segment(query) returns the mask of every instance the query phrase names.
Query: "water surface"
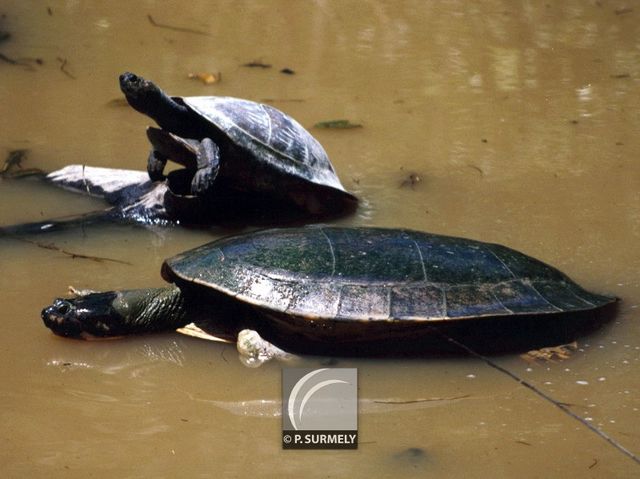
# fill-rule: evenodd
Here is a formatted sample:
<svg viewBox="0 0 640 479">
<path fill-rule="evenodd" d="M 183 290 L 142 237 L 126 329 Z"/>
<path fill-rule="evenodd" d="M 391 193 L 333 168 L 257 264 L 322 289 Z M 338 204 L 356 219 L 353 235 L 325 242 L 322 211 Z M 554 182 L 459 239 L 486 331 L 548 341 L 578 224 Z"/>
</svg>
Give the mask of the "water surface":
<svg viewBox="0 0 640 479">
<path fill-rule="evenodd" d="M 557 266 L 588 289 L 622 298 L 615 321 L 591 336 L 580 339 L 570 360 L 532 365 L 516 355 L 494 358 L 497 363 L 529 381 L 636 455 L 640 455 L 639 368 L 640 238 L 640 143 L 640 9 L 624 2 L 485 2 L 359 1 L 271 2 L 193 1 L 187 5 L 165 2 L 7 1 L 1 6 L 0 29 L 12 35 L 0 45 L 0 53 L 20 64 L 0 63 L 0 150 L 29 149 L 24 166 L 51 170 L 74 163 L 143 169 L 147 158 L 146 118 L 119 104 L 118 74 L 127 69 L 150 77 L 172 94 L 237 96 L 273 104 L 309 127 L 319 121 L 345 118 L 364 126 L 353 130 L 312 130 L 327 150 L 345 186 L 363 199 L 359 212 L 339 223 L 413 228 L 506 244 Z M 281 363 L 250 370 L 241 365 L 233 347 L 168 334 L 86 344 L 54 337 L 41 324 L 40 309 L 69 286 L 102 289 L 160 285 L 161 259 L 225 233 L 215 228 L 208 232 L 103 225 L 37 238 L 67 251 L 118 259 L 131 264 L 89 261 L 20 241 L 1 239 L 0 278 L 3 330 L 0 351 L 2 467 L 5 476 L 126 477 L 284 477 L 413 477 L 419 473 L 442 477 L 629 477 L 638 473 L 638 465 L 579 423 L 511 379 L 475 358 L 339 360 L 338 365 L 360 369 L 360 398 L 453 398 L 425 407 L 372 410 L 360 407 L 360 449 L 351 452 L 281 451 L 278 409 Z M 34 181 L 0 181 L 0 225 L 98 209 L 101 202 L 46 188 Z M 190 72 L 222 72 L 222 81 L 211 86 L 186 78 Z M 273 65 L 266 69 L 242 67 L 253 60 Z M 309 357 L 300 364 L 315 368 L 324 360 Z M 242 405 L 267 400 L 264 409 Z"/>
</svg>

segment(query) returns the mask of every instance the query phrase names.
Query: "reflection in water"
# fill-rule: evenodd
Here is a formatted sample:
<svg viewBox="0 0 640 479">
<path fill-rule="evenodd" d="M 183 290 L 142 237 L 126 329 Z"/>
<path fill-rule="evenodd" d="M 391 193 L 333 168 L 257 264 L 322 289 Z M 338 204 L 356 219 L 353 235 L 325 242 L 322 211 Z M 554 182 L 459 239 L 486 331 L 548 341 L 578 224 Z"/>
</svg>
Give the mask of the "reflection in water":
<svg viewBox="0 0 640 479">
<path fill-rule="evenodd" d="M 168 363 L 176 366 L 183 367 L 185 362 L 184 343 L 174 340 L 168 340 L 162 343 L 156 342 L 144 342 L 130 351 L 124 356 L 108 349 L 101 351 L 89 360 L 86 355 L 67 353 L 63 358 L 50 359 L 46 361 L 46 366 L 57 368 L 61 373 L 65 373 L 77 370 L 92 369 L 106 375 L 120 375 L 131 378 L 144 376 L 148 369 L 159 363 Z M 75 356 L 81 358 L 76 360 Z"/>
<path fill-rule="evenodd" d="M 380 398 L 376 399 L 362 398 L 358 399 L 358 414 L 386 414 L 417 410 L 449 405 L 458 401 L 469 398 L 469 395 L 447 398 L 417 398 L 413 399 L 399 398 Z M 192 398 L 191 399 L 205 402 L 237 416 L 264 418 L 279 418 L 282 414 L 282 400 L 266 399 L 232 401 L 220 401 Z"/>
</svg>

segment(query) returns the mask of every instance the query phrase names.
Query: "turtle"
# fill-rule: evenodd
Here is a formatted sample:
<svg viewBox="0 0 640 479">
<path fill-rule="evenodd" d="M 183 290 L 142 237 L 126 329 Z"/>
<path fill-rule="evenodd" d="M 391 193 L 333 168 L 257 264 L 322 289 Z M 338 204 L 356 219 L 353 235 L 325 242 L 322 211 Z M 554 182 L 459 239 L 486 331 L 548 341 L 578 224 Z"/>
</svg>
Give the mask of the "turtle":
<svg viewBox="0 0 640 479">
<path fill-rule="evenodd" d="M 163 181 L 167 178 L 164 173 L 166 163 L 170 159 L 184 166 L 179 175 L 169 174 L 169 190 L 177 213 L 188 215 L 193 209 L 214 211 L 239 197 L 262 196 L 288 202 L 313 215 L 334 214 L 338 211 L 352 211 L 357 207 L 358 199 L 344 189 L 322 145 L 297 121 L 272 106 L 234 97 L 216 96 L 170 97 L 151 81 L 126 71 L 120 77 L 120 86 L 130 106 L 153 119 L 161 128 L 149 127 L 146 134 L 152 146 L 147 163 L 147 170 L 151 181 Z"/>
<path fill-rule="evenodd" d="M 152 82 L 128 72 L 120 75 L 119 82 L 128 102 L 133 108 L 153 118 L 162 128 L 148 127 L 147 136 L 152 146 L 146 173 L 139 170 L 107 168 L 84 165 L 70 165 L 47 174 L 32 168 L 27 172 L 38 176 L 47 183 L 71 191 L 104 199 L 109 207 L 74 216 L 0 227 L 0 235 L 44 233 L 91 223 L 120 222 L 155 226 L 177 224 L 200 226 L 204 225 L 232 223 L 281 225 L 287 222 L 307 222 L 350 214 L 358 208 L 358 198 L 344 189 L 323 147 L 309 132 L 290 116 L 268 105 L 231 97 L 169 97 Z M 169 158 L 185 166 L 165 174 L 163 170 Z"/>
<path fill-rule="evenodd" d="M 203 337 L 237 341 L 239 351 L 255 359 L 268 359 L 280 352 L 328 355 L 376 355 L 399 352 L 428 353 L 455 338 L 456 343 L 500 346 L 512 336 L 522 339 L 529 350 L 534 331 L 553 332 L 546 340 L 564 341 L 555 334 L 578 334 L 567 330 L 567 322 L 581 322 L 583 316 L 616 302 L 616 298 L 588 292 L 555 268 L 515 250 L 496 244 L 405 229 L 314 225 L 296 228 L 267 229 L 221 238 L 163 261 L 161 276 L 172 285 L 168 287 L 101 292 L 78 292 L 75 298 L 59 298 L 41 311 L 44 324 L 58 335 L 85 340 L 176 329 Z"/>
</svg>

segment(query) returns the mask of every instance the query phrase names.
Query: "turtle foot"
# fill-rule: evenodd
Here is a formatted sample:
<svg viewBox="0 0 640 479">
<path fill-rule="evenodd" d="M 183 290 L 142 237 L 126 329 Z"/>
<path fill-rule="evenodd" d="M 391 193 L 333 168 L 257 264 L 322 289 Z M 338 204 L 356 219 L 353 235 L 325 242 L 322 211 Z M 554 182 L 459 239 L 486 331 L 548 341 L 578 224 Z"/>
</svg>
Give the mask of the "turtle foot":
<svg viewBox="0 0 640 479">
<path fill-rule="evenodd" d="M 192 194 L 198 196 L 204 195 L 211 190 L 219 171 L 220 163 L 220 151 L 218 146 L 209 138 L 204 138 L 200 143 L 198 147 L 197 158 L 197 164 L 198 168 L 192 180 L 191 187 Z"/>
<path fill-rule="evenodd" d="M 238 359 L 246 366 L 252 368 L 260 367 L 262 364 L 275 358 L 283 360 L 287 360 L 295 358 L 295 356 L 286 352 L 263 339 L 255 330 L 244 329 L 238 333 L 237 344 L 237 349 L 240 355 Z"/>
</svg>

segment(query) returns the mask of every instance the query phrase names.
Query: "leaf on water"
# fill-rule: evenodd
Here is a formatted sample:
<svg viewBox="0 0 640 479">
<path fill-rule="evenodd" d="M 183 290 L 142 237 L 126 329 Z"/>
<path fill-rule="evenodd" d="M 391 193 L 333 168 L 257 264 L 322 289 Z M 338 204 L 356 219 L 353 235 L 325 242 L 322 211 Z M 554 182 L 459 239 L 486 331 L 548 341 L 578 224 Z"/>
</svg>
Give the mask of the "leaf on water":
<svg viewBox="0 0 640 479">
<path fill-rule="evenodd" d="M 340 119 L 338 120 L 332 120 L 319 122 L 314 125 L 314 128 L 331 129 L 348 129 L 361 128 L 362 124 L 357 123 L 353 123 L 349 120 L 345 119 Z"/>
<path fill-rule="evenodd" d="M 547 362 L 554 362 L 557 360 L 561 361 L 569 358 L 577 349 L 577 343 L 575 340 L 574 342 L 553 347 L 547 347 L 536 350 L 531 350 L 526 353 L 521 355 L 521 358 L 530 363 L 538 361 Z"/>
<path fill-rule="evenodd" d="M 201 81 L 204 85 L 209 85 L 220 82 L 222 78 L 221 72 L 214 73 L 208 72 L 201 72 L 197 73 L 188 73 L 188 78 L 197 80 Z"/>
</svg>

